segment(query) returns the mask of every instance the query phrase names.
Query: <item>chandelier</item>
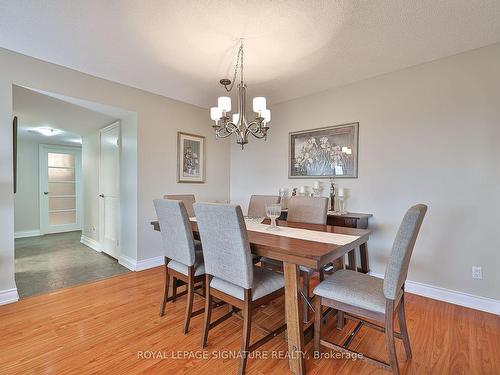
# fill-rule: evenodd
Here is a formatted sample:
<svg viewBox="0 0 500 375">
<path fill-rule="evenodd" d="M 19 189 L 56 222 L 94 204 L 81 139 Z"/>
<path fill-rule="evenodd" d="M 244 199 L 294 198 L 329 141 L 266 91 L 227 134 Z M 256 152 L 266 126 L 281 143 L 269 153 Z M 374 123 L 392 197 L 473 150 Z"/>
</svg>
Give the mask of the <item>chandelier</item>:
<svg viewBox="0 0 500 375">
<path fill-rule="evenodd" d="M 255 119 L 250 122 L 247 121 L 246 112 L 246 86 L 243 79 L 243 59 L 244 55 L 243 46 L 243 40 L 240 40 L 240 45 L 237 56 L 236 64 L 232 81 L 228 79 L 221 79 L 220 82 L 228 93 L 232 91 L 239 70 L 240 74 L 240 82 L 237 86 L 238 90 L 238 97 L 237 110 L 230 118 L 231 106 L 231 98 L 227 96 L 218 97 L 218 106 L 211 108 L 210 113 L 211 119 L 216 122 L 213 126 L 216 138 L 225 138 L 235 134 L 237 143 L 241 145 L 243 150 L 244 145 L 248 143 L 248 136 L 250 134 L 259 139 L 266 139 L 268 129 L 271 118 L 270 110 L 266 108 L 266 97 L 257 97 L 253 98 L 253 111 L 255 114 Z"/>
</svg>

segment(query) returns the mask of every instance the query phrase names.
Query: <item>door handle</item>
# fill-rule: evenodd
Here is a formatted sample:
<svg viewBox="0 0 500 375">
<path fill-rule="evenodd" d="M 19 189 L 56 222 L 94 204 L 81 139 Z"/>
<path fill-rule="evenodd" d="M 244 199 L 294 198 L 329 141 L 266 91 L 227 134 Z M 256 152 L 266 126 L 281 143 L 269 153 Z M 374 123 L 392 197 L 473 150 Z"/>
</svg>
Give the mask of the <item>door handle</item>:
<svg viewBox="0 0 500 375">
<path fill-rule="evenodd" d="M 50 193 L 46 191 L 45 190 L 44 195 L 48 195 Z"/>
<path fill-rule="evenodd" d="M 101 198 L 104 198 L 104 194 L 99 194 L 100 199 Z"/>
</svg>

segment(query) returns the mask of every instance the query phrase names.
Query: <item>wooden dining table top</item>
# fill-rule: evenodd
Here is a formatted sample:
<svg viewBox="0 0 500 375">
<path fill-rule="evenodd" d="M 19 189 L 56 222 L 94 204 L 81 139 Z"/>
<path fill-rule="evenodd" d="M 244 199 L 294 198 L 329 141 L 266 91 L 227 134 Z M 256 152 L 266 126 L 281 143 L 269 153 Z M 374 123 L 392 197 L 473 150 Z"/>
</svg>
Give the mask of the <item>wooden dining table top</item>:
<svg viewBox="0 0 500 375">
<path fill-rule="evenodd" d="M 318 224 L 308 224 L 277 220 L 277 226 L 304 229 L 313 231 L 326 232 L 355 236 L 352 241 L 342 245 L 289 237 L 279 235 L 279 231 L 274 231 L 271 233 L 266 233 L 248 230 L 248 237 L 252 253 L 274 259 L 312 268 L 317 269 L 331 262 L 357 247 L 367 242 L 371 231 L 369 230 Z M 190 221 L 193 233 L 198 233 L 198 227 L 196 221 Z M 160 230 L 160 226 L 158 221 L 151 222 L 155 230 Z M 269 223 L 269 219 L 264 219 L 263 224 Z"/>
</svg>

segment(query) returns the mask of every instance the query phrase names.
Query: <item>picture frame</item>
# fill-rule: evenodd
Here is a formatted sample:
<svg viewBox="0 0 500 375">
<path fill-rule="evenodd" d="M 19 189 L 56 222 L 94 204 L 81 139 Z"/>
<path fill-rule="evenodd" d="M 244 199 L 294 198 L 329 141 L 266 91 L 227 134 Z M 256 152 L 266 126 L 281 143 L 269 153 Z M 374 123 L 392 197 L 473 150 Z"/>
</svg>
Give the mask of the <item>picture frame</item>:
<svg viewBox="0 0 500 375">
<path fill-rule="evenodd" d="M 303 179 L 312 178 L 316 179 L 327 178 L 358 178 L 358 156 L 359 122 L 344 124 L 293 132 L 289 133 L 288 178 L 291 179 Z"/>
<path fill-rule="evenodd" d="M 177 182 L 182 183 L 205 183 L 205 162 L 206 154 L 205 137 L 198 135 L 181 132 L 178 132 L 177 155 Z"/>
</svg>

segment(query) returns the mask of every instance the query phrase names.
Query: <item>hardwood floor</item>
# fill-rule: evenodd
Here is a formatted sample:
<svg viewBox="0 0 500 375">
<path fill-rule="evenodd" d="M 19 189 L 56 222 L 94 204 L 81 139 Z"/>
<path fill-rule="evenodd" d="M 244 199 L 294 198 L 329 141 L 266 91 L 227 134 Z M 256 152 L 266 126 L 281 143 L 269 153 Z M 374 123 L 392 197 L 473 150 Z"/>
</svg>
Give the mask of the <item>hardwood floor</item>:
<svg viewBox="0 0 500 375">
<path fill-rule="evenodd" d="M 239 358 L 220 358 L 230 354 L 237 355 L 242 339 L 242 321 L 232 317 L 210 331 L 206 351 L 199 350 L 203 316 L 193 317 L 188 335 L 182 335 L 182 329 L 186 296 L 180 297 L 175 304 L 168 303 L 165 317 L 159 316 L 163 277 L 162 267 L 140 272 L 127 274 L 42 295 L 27 298 L 15 304 L 0 306 L 0 374 L 82 374 L 91 373 L 114 374 L 234 374 L 238 370 Z M 402 374 L 500 374 L 500 316 L 493 315 L 413 295 L 407 294 L 407 316 L 409 333 L 414 357 L 409 363 L 405 359 L 402 343 L 397 339 L 397 353 Z M 249 358 L 247 374 L 288 374 L 288 362 L 286 358 L 271 358 L 285 355 L 287 346 L 283 333 L 260 348 L 259 354 L 269 359 Z M 312 359 L 312 341 L 307 344 L 306 365 L 309 374 L 390 374 L 360 361 L 331 359 Z M 351 344 L 356 350 L 386 360 L 384 334 L 363 327 Z M 283 299 L 278 300 L 254 312 L 254 321 L 262 326 L 273 329 L 284 320 Z M 338 340 L 346 336 L 354 324 L 350 321 L 342 331 L 336 331 L 334 317 L 325 327 L 328 339 Z M 252 335 L 252 342 L 266 334 L 254 325 Z M 214 309 L 213 320 L 227 312 L 227 306 Z M 203 307 L 203 300 L 195 295 L 194 310 Z"/>
</svg>

